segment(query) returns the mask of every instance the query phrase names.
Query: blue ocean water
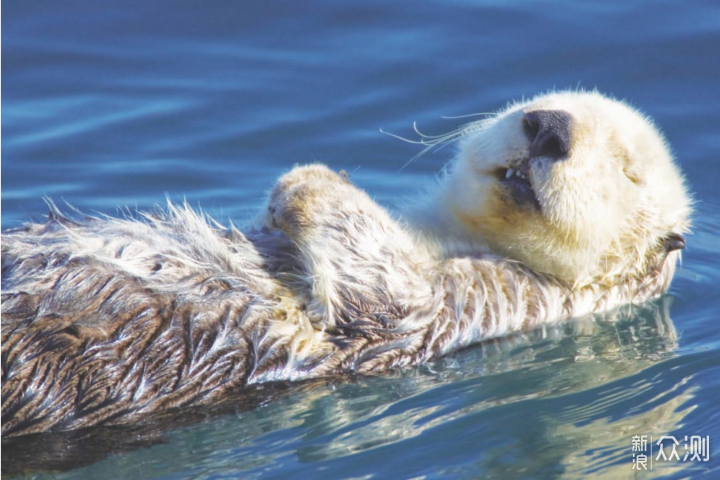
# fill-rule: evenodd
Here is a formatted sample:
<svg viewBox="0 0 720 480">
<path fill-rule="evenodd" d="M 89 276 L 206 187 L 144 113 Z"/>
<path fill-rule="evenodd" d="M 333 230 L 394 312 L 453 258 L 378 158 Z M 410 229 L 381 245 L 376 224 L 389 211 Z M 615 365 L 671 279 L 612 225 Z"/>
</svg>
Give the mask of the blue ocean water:
<svg viewBox="0 0 720 480">
<path fill-rule="evenodd" d="M 278 176 L 296 164 L 318 161 L 349 172 L 353 181 L 390 209 L 431 181 L 452 157 L 451 148 L 431 153 L 402 169 L 419 148 L 381 133 L 380 129 L 413 138 L 413 121 L 425 133 L 443 133 L 468 120 L 441 118 L 497 110 L 509 101 L 557 88 L 595 88 L 628 101 L 653 117 L 667 137 L 695 195 L 696 211 L 683 262 L 668 296 L 649 304 L 481 345 L 432 363 L 378 377 L 339 379 L 275 391 L 227 412 L 189 412 L 186 419 L 171 418 L 159 431 L 112 430 L 43 438 L 36 451 L 3 443 L 2 466 L 24 470 L 29 478 L 99 479 L 264 478 L 720 478 L 720 237 L 720 87 L 720 6 L 714 0 L 600 2 L 496 0 L 433 2 L 328 1 L 218 2 L 5 1 L 2 10 L 2 228 L 9 228 L 45 214 L 44 195 L 84 210 L 116 215 L 122 207 L 148 209 L 168 197 L 202 207 L 222 222 L 243 223 Z M 632 436 L 674 436 L 681 441 L 694 435 L 711 438 L 709 462 L 674 462 L 643 473 L 633 470 Z"/>
</svg>

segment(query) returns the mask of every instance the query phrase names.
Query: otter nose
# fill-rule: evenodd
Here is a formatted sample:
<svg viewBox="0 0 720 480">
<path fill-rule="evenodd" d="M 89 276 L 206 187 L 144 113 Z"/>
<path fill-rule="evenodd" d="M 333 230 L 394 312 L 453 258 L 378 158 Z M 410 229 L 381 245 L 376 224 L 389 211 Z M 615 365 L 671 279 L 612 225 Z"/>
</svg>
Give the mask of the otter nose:
<svg viewBox="0 0 720 480">
<path fill-rule="evenodd" d="M 570 139 L 571 117 L 567 112 L 556 110 L 535 110 L 525 114 L 523 119 L 526 132 L 531 142 L 530 151 L 530 158 L 539 156 L 548 157 L 554 159 L 559 159 L 567 156 L 570 150 Z"/>
</svg>

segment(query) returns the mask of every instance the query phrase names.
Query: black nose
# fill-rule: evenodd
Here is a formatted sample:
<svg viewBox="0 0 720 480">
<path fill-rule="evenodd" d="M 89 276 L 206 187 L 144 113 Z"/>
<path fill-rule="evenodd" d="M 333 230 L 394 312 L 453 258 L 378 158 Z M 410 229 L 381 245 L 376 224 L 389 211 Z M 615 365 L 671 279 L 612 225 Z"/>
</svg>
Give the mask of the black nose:
<svg viewBox="0 0 720 480">
<path fill-rule="evenodd" d="M 571 117 L 567 112 L 556 110 L 536 110 L 524 114 L 524 122 L 525 130 L 531 142 L 530 151 L 530 158 L 539 156 L 548 157 L 554 159 L 559 159 L 567 156 L 570 150 L 570 141 Z"/>
</svg>

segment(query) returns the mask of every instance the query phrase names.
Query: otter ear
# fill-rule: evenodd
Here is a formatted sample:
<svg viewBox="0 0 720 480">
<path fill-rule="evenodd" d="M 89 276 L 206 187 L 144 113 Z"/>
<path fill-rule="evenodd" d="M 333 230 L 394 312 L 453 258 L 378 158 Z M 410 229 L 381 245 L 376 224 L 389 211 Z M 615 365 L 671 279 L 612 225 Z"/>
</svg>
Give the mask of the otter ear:
<svg viewBox="0 0 720 480">
<path fill-rule="evenodd" d="M 663 238 L 662 242 L 667 252 L 684 249 L 686 244 L 683 234 L 672 232 Z"/>
</svg>

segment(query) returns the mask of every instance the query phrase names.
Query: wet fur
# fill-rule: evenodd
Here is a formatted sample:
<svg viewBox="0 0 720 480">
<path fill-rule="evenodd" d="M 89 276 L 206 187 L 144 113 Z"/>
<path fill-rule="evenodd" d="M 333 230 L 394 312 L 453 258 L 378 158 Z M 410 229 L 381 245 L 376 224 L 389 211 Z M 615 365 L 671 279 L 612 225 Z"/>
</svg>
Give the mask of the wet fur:
<svg viewBox="0 0 720 480">
<path fill-rule="evenodd" d="M 677 337 L 669 312 L 670 296 L 638 306 L 633 305 L 590 317 L 586 317 L 486 341 L 459 357 L 441 359 L 430 364 L 384 374 L 393 384 L 379 389 L 376 381 L 353 375 L 334 376 L 299 382 L 275 382 L 255 385 L 230 393 L 217 403 L 166 410 L 125 425 L 99 426 L 89 429 L 46 432 L 3 439 L 2 475 L 28 475 L 40 472 L 69 470 L 94 463 L 112 454 L 125 454 L 136 449 L 178 441 L 176 437 L 168 438 L 166 433 L 200 422 L 206 422 L 217 416 L 231 416 L 205 425 L 206 429 L 215 430 L 228 448 L 237 447 L 239 440 L 246 443 L 265 435 L 270 420 L 273 429 L 296 427 L 297 418 L 315 412 L 331 425 L 350 425 L 354 419 L 367 417 L 372 406 L 415 396 L 446 382 L 462 379 L 464 384 L 480 375 L 511 377 L 514 369 L 526 370 L 529 364 L 542 370 L 549 350 L 567 360 L 559 368 L 555 363 L 552 376 L 570 376 L 572 381 L 562 387 L 565 394 L 595 388 L 611 390 L 612 380 L 630 376 L 669 356 L 677 346 Z M 365 390 L 372 390 L 373 401 L 364 410 L 354 402 L 342 401 L 355 398 Z M 183 456 L 184 463 L 199 461 L 184 457 L 188 453 L 173 449 L 165 454 L 172 463 L 174 454 Z M 541 395 L 547 394 L 548 384 L 542 382 L 528 387 Z M 353 442 L 339 434 L 327 448 L 337 447 L 337 442 Z M 394 424 L 379 424 L 371 419 L 371 427 L 394 429 Z M 504 401 L 522 401 L 525 396 L 511 397 Z M 228 425 L 237 435 L 226 436 Z M 258 406 L 270 407 L 271 413 L 266 409 L 255 411 Z M 362 430 L 365 420 L 353 426 Z M 189 429 L 187 435 L 193 435 L 195 429 Z M 438 376 L 437 368 L 445 373 Z M 483 394 L 494 396 L 492 391 Z"/>
<path fill-rule="evenodd" d="M 146 414 L 174 407 L 212 403 L 231 392 L 259 382 L 306 379 L 345 373 L 372 373 L 429 360 L 475 343 L 552 322 L 654 297 L 667 290 L 679 253 L 666 242 L 684 223 L 650 232 L 633 249 L 633 267 L 589 278 L 587 267 L 571 280 L 517 260 L 503 251 L 497 256 L 481 237 L 477 245 L 460 237 L 445 238 L 420 224 L 398 222 L 347 179 L 318 164 L 294 169 L 278 181 L 254 230 L 227 229 L 186 207 L 169 204 L 166 209 L 140 218 L 69 218 L 52 206 L 49 221 L 4 233 L 2 243 L 2 432 L 5 437 L 55 429 L 68 430 L 99 424 L 128 423 Z"/>
</svg>

